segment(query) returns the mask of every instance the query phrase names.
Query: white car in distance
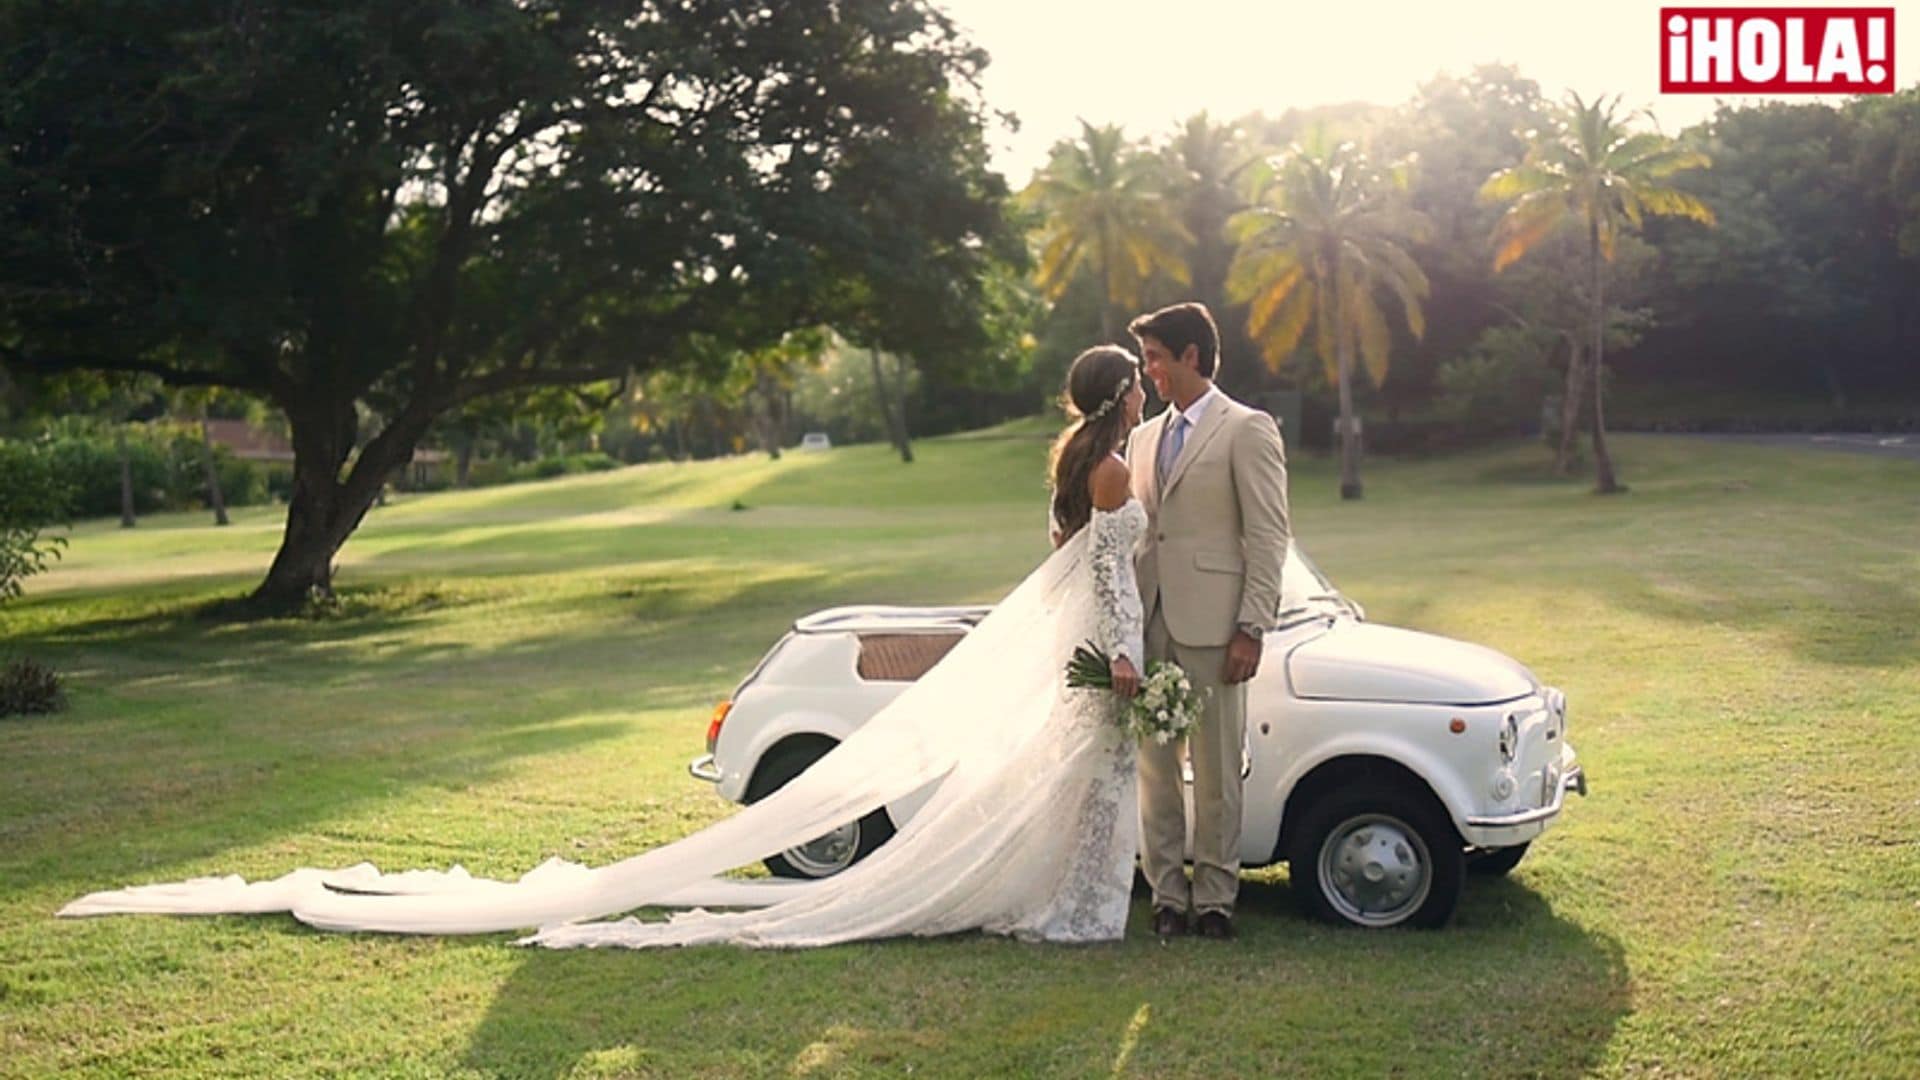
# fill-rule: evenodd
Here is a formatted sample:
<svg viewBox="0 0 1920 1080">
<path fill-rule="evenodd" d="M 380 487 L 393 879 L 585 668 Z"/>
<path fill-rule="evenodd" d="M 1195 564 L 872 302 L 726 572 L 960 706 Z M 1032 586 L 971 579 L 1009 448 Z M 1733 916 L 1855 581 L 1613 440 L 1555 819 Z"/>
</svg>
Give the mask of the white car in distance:
<svg viewBox="0 0 1920 1080">
<path fill-rule="evenodd" d="M 1249 868 L 1288 861 L 1294 891 L 1307 911 L 1326 920 L 1365 927 L 1440 926 L 1452 916 L 1469 871 L 1503 875 L 1562 811 L 1568 790 L 1586 795 L 1586 777 L 1567 738 L 1566 699 L 1519 663 L 1491 649 L 1443 637 L 1368 623 L 1361 608 L 1341 594 L 1295 546 L 1283 571 L 1282 611 L 1264 639 L 1264 660 L 1249 690 L 1241 858 Z M 991 609 L 983 607 L 863 607 L 832 608 L 800 619 L 713 714 L 705 753 L 689 769 L 729 800 L 749 804 L 780 788 L 858 728 L 934 664 Z M 933 785 L 766 861 L 771 873 L 791 877 L 823 877 L 842 871 L 886 841 L 927 800 Z"/>
</svg>

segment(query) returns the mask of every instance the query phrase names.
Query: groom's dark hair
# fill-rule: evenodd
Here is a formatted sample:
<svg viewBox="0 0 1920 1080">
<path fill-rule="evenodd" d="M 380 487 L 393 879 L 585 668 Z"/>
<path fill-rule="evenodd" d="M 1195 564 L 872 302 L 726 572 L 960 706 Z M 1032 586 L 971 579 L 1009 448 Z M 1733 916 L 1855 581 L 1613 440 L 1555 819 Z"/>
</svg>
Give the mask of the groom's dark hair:
<svg viewBox="0 0 1920 1080">
<path fill-rule="evenodd" d="M 1190 344 L 1198 349 L 1198 374 L 1212 379 L 1219 362 L 1219 338 L 1216 325 L 1206 305 L 1196 302 L 1182 302 L 1135 318 L 1128 326 L 1129 333 L 1138 341 L 1144 337 L 1151 336 L 1166 347 L 1177 360 Z"/>
</svg>

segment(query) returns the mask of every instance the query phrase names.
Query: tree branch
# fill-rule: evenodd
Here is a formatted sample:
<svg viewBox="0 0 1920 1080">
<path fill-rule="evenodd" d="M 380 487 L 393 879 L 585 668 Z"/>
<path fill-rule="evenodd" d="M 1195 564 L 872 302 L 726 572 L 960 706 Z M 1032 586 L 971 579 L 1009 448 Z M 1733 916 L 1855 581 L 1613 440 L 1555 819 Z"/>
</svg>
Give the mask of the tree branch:
<svg viewBox="0 0 1920 1080">
<path fill-rule="evenodd" d="M 511 390 L 535 386 L 558 385 L 575 385 L 624 377 L 629 365 L 623 361 L 594 366 L 564 368 L 518 367 L 500 370 L 469 380 L 454 390 L 448 399 L 451 406 L 458 407 L 479 398 Z"/>
<path fill-rule="evenodd" d="M 228 371 L 199 371 L 137 358 L 80 354 L 27 353 L 13 346 L 0 345 L 0 361 L 24 369 L 50 373 L 62 373 L 80 370 L 118 371 L 153 375 L 176 387 L 221 387 L 264 393 L 270 391 L 265 378 Z"/>
</svg>

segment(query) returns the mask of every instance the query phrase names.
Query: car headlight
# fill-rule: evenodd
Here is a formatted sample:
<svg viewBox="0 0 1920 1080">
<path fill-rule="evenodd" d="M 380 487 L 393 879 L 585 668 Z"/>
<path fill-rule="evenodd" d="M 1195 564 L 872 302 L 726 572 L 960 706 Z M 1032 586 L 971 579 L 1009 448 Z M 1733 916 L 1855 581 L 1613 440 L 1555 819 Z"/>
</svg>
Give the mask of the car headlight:
<svg viewBox="0 0 1920 1080">
<path fill-rule="evenodd" d="M 1499 732 L 1498 747 L 1502 761 L 1511 764 L 1516 757 L 1519 746 L 1519 727 L 1518 714 L 1510 713 L 1505 716 Z"/>
</svg>

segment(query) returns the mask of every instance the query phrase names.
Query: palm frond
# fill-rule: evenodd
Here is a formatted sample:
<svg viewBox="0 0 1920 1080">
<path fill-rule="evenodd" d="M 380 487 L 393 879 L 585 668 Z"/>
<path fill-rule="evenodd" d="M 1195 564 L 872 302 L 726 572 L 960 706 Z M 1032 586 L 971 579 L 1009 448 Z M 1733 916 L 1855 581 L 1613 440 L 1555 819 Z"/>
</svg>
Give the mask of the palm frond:
<svg viewBox="0 0 1920 1080">
<path fill-rule="evenodd" d="M 1356 288 L 1350 316 L 1353 323 L 1361 361 L 1373 386 L 1377 388 L 1383 384 L 1387 373 L 1391 341 L 1391 333 L 1385 318 L 1377 303 L 1367 290 Z"/>
<path fill-rule="evenodd" d="M 1507 201 L 1529 193 L 1553 186 L 1560 182 L 1560 177 L 1536 164 L 1524 164 L 1500 170 L 1489 177 L 1482 185 L 1478 192 L 1478 198 L 1484 202 Z"/>
<path fill-rule="evenodd" d="M 1265 333 L 1256 336 L 1269 370 L 1277 371 L 1283 362 L 1297 350 L 1316 306 L 1315 287 L 1311 281 L 1303 281 L 1296 287 L 1291 289 L 1270 317 Z"/>
<path fill-rule="evenodd" d="M 1638 196 L 1646 211 L 1659 216 L 1678 217 L 1699 221 L 1708 225 L 1715 225 L 1717 220 L 1712 208 L 1694 195 L 1670 187 L 1654 186 L 1643 186 L 1638 189 Z"/>
<path fill-rule="evenodd" d="M 1282 276 L 1299 267 L 1301 263 L 1298 252 L 1289 247 L 1254 248 L 1250 249 L 1243 247 L 1230 263 L 1225 283 L 1229 300 L 1240 303 L 1252 297 L 1265 283 Z"/>
<path fill-rule="evenodd" d="M 1049 300 L 1057 300 L 1077 275 L 1084 257 L 1084 247 L 1079 236 L 1065 230 L 1060 230 L 1051 236 L 1039 258 L 1035 275 L 1035 282 Z"/>
<path fill-rule="evenodd" d="M 1263 338 L 1267 335 L 1272 318 L 1284 301 L 1295 292 L 1304 279 L 1304 268 L 1296 262 L 1276 276 L 1269 278 L 1254 296 L 1249 307 L 1248 326 L 1249 334 L 1256 338 Z"/>
<path fill-rule="evenodd" d="M 1549 189 L 1531 193 L 1507 211 L 1496 225 L 1493 235 L 1495 248 L 1493 268 L 1496 274 L 1529 252 L 1571 216 L 1568 196 L 1565 191 Z"/>
</svg>

